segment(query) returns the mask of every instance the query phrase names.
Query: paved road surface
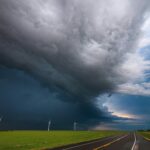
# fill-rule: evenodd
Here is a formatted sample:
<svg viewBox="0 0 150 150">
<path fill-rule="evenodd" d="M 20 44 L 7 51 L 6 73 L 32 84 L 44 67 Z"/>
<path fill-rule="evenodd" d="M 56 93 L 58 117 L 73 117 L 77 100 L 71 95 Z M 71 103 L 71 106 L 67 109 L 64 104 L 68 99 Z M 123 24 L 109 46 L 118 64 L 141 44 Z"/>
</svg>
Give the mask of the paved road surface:
<svg viewBox="0 0 150 150">
<path fill-rule="evenodd" d="M 89 142 L 85 142 L 77 144 L 74 144 L 66 146 L 53 149 L 50 150 L 150 150 L 150 141 L 145 140 L 143 137 L 135 133 L 129 133 L 125 135 L 124 135 L 108 137 L 106 138 L 95 140 Z"/>
<path fill-rule="evenodd" d="M 141 136 L 136 134 L 137 141 L 135 147 L 135 149 L 133 150 L 150 150 L 150 141 L 146 140 Z"/>
</svg>

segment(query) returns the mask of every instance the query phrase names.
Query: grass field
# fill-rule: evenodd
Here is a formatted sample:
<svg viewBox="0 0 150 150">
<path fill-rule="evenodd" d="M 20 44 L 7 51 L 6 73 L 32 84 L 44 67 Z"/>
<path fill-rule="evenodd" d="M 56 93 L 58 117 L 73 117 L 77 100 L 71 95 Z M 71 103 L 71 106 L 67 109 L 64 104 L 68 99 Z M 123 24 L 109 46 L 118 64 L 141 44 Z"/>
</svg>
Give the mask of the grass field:
<svg viewBox="0 0 150 150">
<path fill-rule="evenodd" d="M 150 132 L 138 132 L 146 138 L 150 140 Z"/>
<path fill-rule="evenodd" d="M 104 137 L 117 134 L 118 134 L 122 133 L 118 131 L 49 131 L 51 132 L 43 131 L 1 131 L 0 134 L 0 150 L 39 150 L 41 149 L 55 147 L 68 144 L 81 142 Z"/>
</svg>

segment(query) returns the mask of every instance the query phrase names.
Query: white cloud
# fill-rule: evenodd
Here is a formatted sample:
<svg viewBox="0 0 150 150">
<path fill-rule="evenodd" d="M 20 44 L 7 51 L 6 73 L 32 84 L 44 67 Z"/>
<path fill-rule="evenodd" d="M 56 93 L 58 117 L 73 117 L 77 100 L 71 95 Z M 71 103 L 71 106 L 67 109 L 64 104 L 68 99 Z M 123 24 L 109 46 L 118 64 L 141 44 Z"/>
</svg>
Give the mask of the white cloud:
<svg viewBox="0 0 150 150">
<path fill-rule="evenodd" d="M 119 70 L 118 70 L 126 80 L 126 83 L 120 84 L 118 84 L 117 89 L 114 91 L 117 92 L 126 94 L 137 95 L 150 96 L 150 83 L 144 82 L 144 81 L 150 77 L 150 60 L 144 59 L 147 58 L 147 51 L 149 51 L 149 49 L 142 49 L 146 46 L 150 46 L 150 14 L 148 13 L 147 12 L 144 19 L 146 19 L 141 27 L 142 36 L 140 37 L 138 43 L 139 41 L 138 46 L 135 53 L 130 53 L 126 55 L 126 59 L 125 63 L 123 63 Z"/>
<path fill-rule="evenodd" d="M 140 40 L 139 44 L 139 48 L 142 48 L 150 45 L 150 37 L 149 36 L 147 37 L 148 36 L 144 37 Z"/>
<path fill-rule="evenodd" d="M 139 84 L 128 83 L 120 85 L 119 85 L 117 90 L 115 91 L 117 92 L 127 94 L 135 95 L 150 96 L 150 83 L 145 83 L 147 82 Z"/>
<path fill-rule="evenodd" d="M 144 78 L 143 74 L 144 76 L 144 70 L 145 72 L 148 68 L 147 69 L 148 65 L 149 62 L 144 60 L 145 59 L 141 56 L 140 55 L 140 54 L 136 52 L 137 53 L 129 53 L 127 54 L 125 59 L 127 60 L 122 64 L 121 65 L 119 70 L 118 71 L 123 77 L 124 75 L 124 80 L 125 78 L 127 82 L 134 82 L 140 79 L 143 79 Z"/>
<path fill-rule="evenodd" d="M 141 36 L 140 40 L 139 41 L 139 45 L 138 43 L 139 48 L 142 48 L 150 45 L 150 13 L 146 13 L 144 19 L 145 20 L 141 28 L 142 35 Z"/>
</svg>

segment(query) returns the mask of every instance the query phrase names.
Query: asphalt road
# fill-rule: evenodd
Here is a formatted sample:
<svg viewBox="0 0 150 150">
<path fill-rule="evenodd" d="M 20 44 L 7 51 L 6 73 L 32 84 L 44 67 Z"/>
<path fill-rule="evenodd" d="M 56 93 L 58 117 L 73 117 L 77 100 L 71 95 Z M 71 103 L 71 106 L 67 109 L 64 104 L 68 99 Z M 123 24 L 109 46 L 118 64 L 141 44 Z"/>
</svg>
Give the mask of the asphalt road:
<svg viewBox="0 0 150 150">
<path fill-rule="evenodd" d="M 150 150 L 150 141 L 146 140 L 141 136 L 140 135 L 136 135 L 137 141 L 136 142 L 135 149 L 133 150 Z"/>
<path fill-rule="evenodd" d="M 124 135 L 108 137 L 107 138 L 99 139 L 88 142 L 83 142 L 78 144 L 74 144 L 62 147 L 51 149 L 52 150 L 150 150 L 150 141 L 149 141 L 145 139 L 141 136 L 135 133 L 129 133 L 125 135 Z"/>
</svg>

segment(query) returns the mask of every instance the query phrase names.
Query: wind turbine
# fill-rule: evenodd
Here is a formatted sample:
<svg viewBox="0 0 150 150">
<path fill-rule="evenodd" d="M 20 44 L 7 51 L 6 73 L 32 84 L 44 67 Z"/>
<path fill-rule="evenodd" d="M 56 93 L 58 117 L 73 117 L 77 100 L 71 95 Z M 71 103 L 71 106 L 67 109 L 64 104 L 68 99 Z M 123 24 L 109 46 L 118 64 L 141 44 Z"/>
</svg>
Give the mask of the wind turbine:
<svg viewBox="0 0 150 150">
<path fill-rule="evenodd" d="M 48 131 L 50 131 L 51 124 L 51 120 L 49 120 L 48 123 Z"/>
<path fill-rule="evenodd" d="M 73 130 L 76 131 L 77 129 L 77 122 L 74 122 L 73 125 Z"/>
<path fill-rule="evenodd" d="M 2 122 L 3 116 L 0 117 L 0 122 Z"/>
</svg>

